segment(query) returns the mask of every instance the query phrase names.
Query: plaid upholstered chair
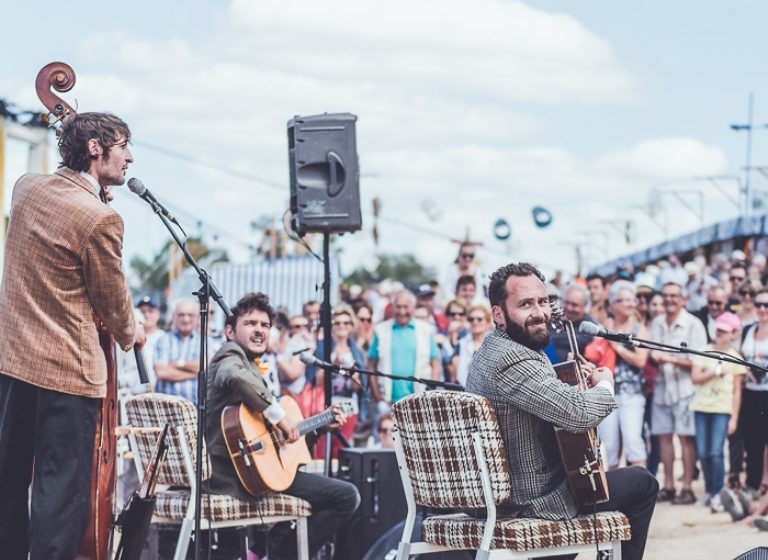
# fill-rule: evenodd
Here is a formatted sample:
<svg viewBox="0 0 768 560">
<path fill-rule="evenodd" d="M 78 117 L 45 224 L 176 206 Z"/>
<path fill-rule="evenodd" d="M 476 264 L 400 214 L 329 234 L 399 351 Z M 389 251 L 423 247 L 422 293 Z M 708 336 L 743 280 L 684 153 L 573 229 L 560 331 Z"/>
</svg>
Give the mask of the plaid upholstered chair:
<svg viewBox="0 0 768 560">
<path fill-rule="evenodd" d="M 408 506 L 408 512 L 397 556 L 398 560 L 406 560 L 410 554 L 422 554 L 447 550 L 477 550 L 477 560 L 503 558 L 518 559 L 596 551 L 595 531 L 601 550 L 611 550 L 614 559 L 621 557 L 620 541 L 630 539 L 629 520 L 619 512 L 598 513 L 596 527 L 591 515 L 562 521 L 518 518 L 497 518 L 497 507 L 510 499 L 511 487 L 502 438 L 493 407 L 487 399 L 467 393 L 447 391 L 431 391 L 402 399 L 393 406 L 395 448 Z M 422 542 L 411 542 L 418 506 L 440 510 L 483 509 L 488 513 L 484 518 L 471 517 L 466 514 L 440 514 L 427 517 L 422 524 Z"/>
<path fill-rule="evenodd" d="M 186 556 L 194 523 L 195 509 L 194 491 L 195 485 L 194 467 L 195 463 L 197 419 L 196 408 L 191 402 L 180 397 L 161 394 L 144 394 L 131 397 L 124 403 L 128 421 L 132 427 L 161 427 L 168 423 L 171 428 L 168 435 L 169 449 L 167 458 L 160 472 L 158 484 L 174 488 L 158 492 L 153 522 L 181 524 L 181 529 L 173 560 L 183 560 Z M 295 521 L 300 560 L 309 560 L 306 519 L 311 513 L 310 504 L 304 500 L 282 494 L 268 494 L 254 502 L 245 502 L 230 496 L 202 494 L 202 504 L 201 529 L 206 530 L 224 527 L 238 527 L 250 525 L 269 525 L 284 521 Z M 129 435 L 138 473 L 143 473 L 157 439 L 157 433 L 134 432 Z M 210 465 L 204 446 L 203 481 L 210 477 Z"/>
</svg>

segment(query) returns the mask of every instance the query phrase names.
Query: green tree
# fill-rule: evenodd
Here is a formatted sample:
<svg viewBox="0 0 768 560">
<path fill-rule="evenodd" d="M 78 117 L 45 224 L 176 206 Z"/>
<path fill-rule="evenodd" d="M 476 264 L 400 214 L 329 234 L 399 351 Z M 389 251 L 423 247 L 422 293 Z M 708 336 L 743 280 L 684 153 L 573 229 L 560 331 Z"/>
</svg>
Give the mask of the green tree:
<svg viewBox="0 0 768 560">
<path fill-rule="evenodd" d="M 136 292 L 158 294 L 163 292 L 169 285 L 169 275 L 173 266 L 178 273 L 189 266 L 182 253 L 173 240 L 169 240 L 165 245 L 151 260 L 147 261 L 138 256 L 134 256 L 129 264 L 133 274 L 131 285 Z M 190 253 L 204 268 L 216 263 L 230 261 L 227 253 L 224 249 L 210 248 L 198 237 L 191 237 L 185 242 Z"/>
<path fill-rule="evenodd" d="M 394 255 L 382 253 L 379 257 L 379 262 L 376 268 L 371 271 L 361 267 L 355 270 L 344 279 L 347 282 L 361 284 L 376 283 L 386 279 L 399 281 L 409 287 L 414 288 L 420 284 L 425 283 L 436 278 L 434 269 L 424 266 L 411 254 Z"/>
</svg>

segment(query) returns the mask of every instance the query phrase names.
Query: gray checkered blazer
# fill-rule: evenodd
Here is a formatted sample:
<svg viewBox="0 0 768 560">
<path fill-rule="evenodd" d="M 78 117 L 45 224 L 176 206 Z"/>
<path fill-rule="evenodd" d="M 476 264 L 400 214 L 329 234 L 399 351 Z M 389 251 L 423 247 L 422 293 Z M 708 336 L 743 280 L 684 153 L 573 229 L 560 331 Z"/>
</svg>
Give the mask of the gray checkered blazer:
<svg viewBox="0 0 768 560">
<path fill-rule="evenodd" d="M 469 369 L 466 391 L 487 397 L 494 406 L 505 445 L 512 486 L 510 506 L 502 508 L 504 513 L 548 519 L 562 519 L 576 516 L 577 507 L 569 490 L 560 458 L 554 431 L 555 426 L 576 432 L 593 428 L 617 406 L 610 392 L 601 386 L 581 393 L 570 386 L 559 381 L 549 360 L 543 353 L 534 351 L 510 339 L 504 331 L 497 329 L 487 336 L 481 347 L 475 354 Z"/>
</svg>

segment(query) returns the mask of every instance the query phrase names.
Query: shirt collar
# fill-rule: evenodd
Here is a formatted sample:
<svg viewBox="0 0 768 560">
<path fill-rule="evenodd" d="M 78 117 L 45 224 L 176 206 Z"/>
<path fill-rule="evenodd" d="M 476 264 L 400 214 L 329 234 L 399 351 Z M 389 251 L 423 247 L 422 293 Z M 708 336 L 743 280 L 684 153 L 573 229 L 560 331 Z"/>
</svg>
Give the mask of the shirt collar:
<svg viewBox="0 0 768 560">
<path fill-rule="evenodd" d="M 393 328 L 402 329 L 410 328 L 411 329 L 415 329 L 415 324 L 413 320 L 413 319 L 408 322 L 408 323 L 404 325 L 400 325 L 397 321 L 393 320 Z"/>
<path fill-rule="evenodd" d="M 94 191 L 98 196 L 101 190 L 101 187 L 97 181 L 92 175 L 84 171 L 80 171 L 79 175 L 85 178 L 94 188 Z"/>
</svg>

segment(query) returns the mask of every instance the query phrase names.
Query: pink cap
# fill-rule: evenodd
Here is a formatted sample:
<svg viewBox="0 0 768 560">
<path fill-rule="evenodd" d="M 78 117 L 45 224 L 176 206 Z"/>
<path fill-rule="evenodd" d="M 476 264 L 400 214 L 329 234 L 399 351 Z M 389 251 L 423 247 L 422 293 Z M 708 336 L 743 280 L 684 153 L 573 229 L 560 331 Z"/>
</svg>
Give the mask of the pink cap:
<svg viewBox="0 0 768 560">
<path fill-rule="evenodd" d="M 715 329 L 727 332 L 740 332 L 742 327 L 741 321 L 737 315 L 731 312 L 726 311 L 716 318 L 715 323 Z"/>
</svg>

